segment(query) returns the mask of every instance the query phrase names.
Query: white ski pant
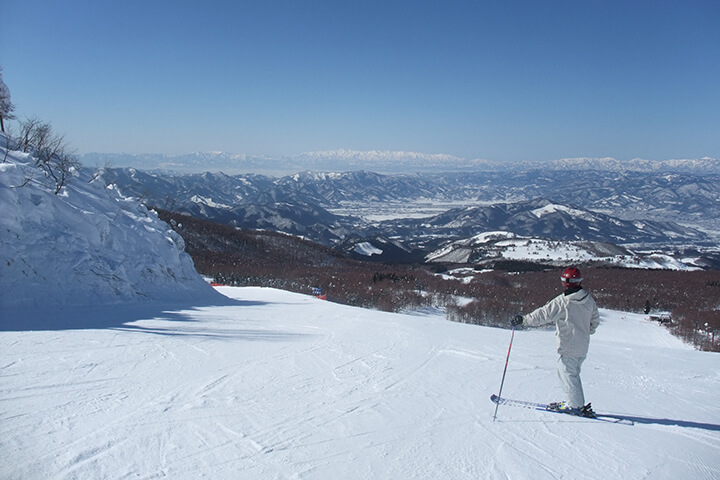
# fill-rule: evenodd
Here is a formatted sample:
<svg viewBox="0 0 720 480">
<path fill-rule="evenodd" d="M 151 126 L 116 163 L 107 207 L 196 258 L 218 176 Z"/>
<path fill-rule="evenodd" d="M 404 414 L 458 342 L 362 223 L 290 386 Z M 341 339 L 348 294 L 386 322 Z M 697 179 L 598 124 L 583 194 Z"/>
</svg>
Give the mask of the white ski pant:
<svg viewBox="0 0 720 480">
<path fill-rule="evenodd" d="M 584 394 L 580 377 L 581 366 L 586 357 L 578 357 L 560 356 L 558 363 L 558 375 L 566 397 L 566 401 L 571 408 L 582 408 L 585 404 Z"/>
</svg>

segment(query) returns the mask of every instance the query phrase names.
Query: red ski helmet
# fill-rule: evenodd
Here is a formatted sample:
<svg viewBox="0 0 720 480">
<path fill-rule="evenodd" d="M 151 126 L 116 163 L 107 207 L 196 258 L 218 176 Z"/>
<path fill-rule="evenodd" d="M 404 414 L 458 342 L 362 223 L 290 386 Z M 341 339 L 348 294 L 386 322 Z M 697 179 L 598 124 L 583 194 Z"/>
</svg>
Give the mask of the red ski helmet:
<svg viewBox="0 0 720 480">
<path fill-rule="evenodd" d="M 561 276 L 561 280 L 565 288 L 573 286 L 579 286 L 583 280 L 581 273 L 579 269 L 575 267 L 569 267 L 564 270 Z"/>
</svg>

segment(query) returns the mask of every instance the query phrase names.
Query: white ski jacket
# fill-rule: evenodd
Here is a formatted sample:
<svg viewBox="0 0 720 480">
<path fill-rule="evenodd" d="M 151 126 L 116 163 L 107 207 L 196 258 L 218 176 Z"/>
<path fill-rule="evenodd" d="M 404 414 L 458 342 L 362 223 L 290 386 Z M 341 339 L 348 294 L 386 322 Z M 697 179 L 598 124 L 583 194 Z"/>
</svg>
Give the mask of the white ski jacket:
<svg viewBox="0 0 720 480">
<path fill-rule="evenodd" d="M 588 351 L 589 343 L 589 336 L 595 332 L 600 320 L 598 309 L 592 296 L 584 288 L 567 295 L 563 293 L 553 299 L 545 305 L 535 310 L 524 317 L 523 325 L 530 326 L 540 326 L 555 323 L 556 327 L 557 351 L 560 355 L 576 357 L 585 357 Z"/>
</svg>

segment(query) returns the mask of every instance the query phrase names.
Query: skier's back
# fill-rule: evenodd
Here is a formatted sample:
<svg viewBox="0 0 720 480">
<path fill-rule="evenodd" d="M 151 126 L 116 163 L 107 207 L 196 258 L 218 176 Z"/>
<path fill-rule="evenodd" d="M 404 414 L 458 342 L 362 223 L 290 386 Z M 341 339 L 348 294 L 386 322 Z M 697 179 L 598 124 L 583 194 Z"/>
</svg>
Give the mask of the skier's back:
<svg viewBox="0 0 720 480">
<path fill-rule="evenodd" d="M 581 366 L 587 355 L 589 344 L 589 336 L 594 333 L 599 323 L 599 314 L 596 303 L 588 291 L 584 290 L 582 286 L 582 277 L 578 268 L 570 267 L 564 271 L 561 278 L 565 291 L 541 307 L 523 317 L 519 315 L 513 319 L 513 325 L 540 326 L 554 323 L 556 327 L 557 351 L 560 356 L 558 367 L 558 375 L 566 395 L 564 406 L 580 412 L 584 407 L 589 412 L 591 407 L 585 405 L 584 394 L 580 377 Z"/>
</svg>

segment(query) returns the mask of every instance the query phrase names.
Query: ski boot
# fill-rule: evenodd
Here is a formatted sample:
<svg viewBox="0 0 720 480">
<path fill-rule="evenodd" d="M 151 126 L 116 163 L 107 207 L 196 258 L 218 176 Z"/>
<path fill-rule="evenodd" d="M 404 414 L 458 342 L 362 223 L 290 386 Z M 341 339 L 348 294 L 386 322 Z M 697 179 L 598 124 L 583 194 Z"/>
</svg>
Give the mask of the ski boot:
<svg viewBox="0 0 720 480">
<path fill-rule="evenodd" d="M 579 410 L 579 415 L 585 417 L 591 418 L 595 418 L 597 417 L 596 413 L 592 410 L 591 403 L 588 403 Z"/>
<path fill-rule="evenodd" d="M 571 408 L 566 402 L 562 401 L 560 402 L 554 402 L 547 405 L 547 409 L 553 411 L 564 413 L 573 413 L 574 409 Z"/>
<path fill-rule="evenodd" d="M 565 402 L 555 402 L 548 404 L 547 409 L 561 413 L 565 413 L 589 418 L 596 418 L 596 415 L 592 408 L 590 403 L 580 408 L 575 408 L 571 407 Z"/>
</svg>

